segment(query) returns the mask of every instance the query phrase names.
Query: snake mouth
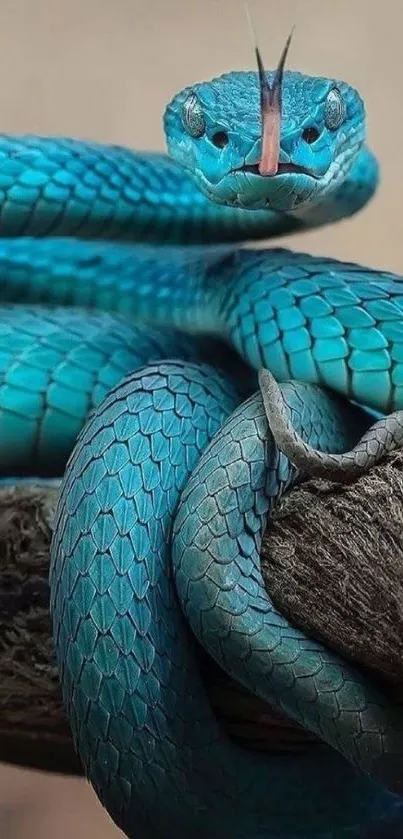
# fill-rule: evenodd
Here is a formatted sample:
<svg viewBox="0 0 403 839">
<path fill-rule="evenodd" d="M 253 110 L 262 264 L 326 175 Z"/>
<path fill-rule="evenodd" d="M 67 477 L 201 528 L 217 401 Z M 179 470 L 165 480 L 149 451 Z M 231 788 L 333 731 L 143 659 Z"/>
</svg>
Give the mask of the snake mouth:
<svg viewBox="0 0 403 839">
<path fill-rule="evenodd" d="M 306 168 L 290 162 L 279 162 L 276 174 L 272 175 L 262 175 L 259 170 L 259 163 L 249 164 L 245 164 L 231 171 L 234 173 L 245 172 L 266 178 L 274 178 L 279 175 L 286 174 L 301 174 L 317 179 L 317 177 L 313 172 Z"/>
</svg>

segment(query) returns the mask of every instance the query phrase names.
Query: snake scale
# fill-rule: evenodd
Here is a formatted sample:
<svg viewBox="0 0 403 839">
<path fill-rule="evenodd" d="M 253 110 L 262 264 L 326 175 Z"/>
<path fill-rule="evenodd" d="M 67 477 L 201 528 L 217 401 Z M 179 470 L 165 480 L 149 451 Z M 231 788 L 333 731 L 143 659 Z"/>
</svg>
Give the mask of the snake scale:
<svg viewBox="0 0 403 839">
<path fill-rule="evenodd" d="M 365 435 L 371 455 L 373 411 L 386 416 L 378 441 L 390 447 L 403 404 L 403 280 L 397 275 L 277 248 L 244 248 L 240 243 L 307 229 L 353 215 L 373 197 L 378 181 L 378 162 L 366 144 L 365 108 L 359 93 L 345 82 L 284 70 L 286 49 L 275 72 L 265 72 L 257 49 L 258 72 L 235 72 L 183 89 L 167 106 L 164 119 L 168 155 L 134 152 L 124 148 L 58 137 L 0 135 L 0 406 L 1 472 L 3 479 L 63 476 L 52 541 L 50 587 L 54 637 L 63 693 L 75 742 L 87 775 L 111 817 L 129 837 L 141 839 L 359 839 L 400 835 L 403 822 L 403 718 L 399 705 L 347 661 L 290 625 L 271 603 L 260 573 L 259 550 L 269 510 L 305 473 L 279 446 L 270 411 L 280 404 L 286 427 L 309 453 L 320 450 L 333 464 Z M 316 753 L 261 754 L 242 749 L 224 735 L 209 704 L 198 665 L 199 642 L 230 676 L 316 735 L 327 745 Z"/>
</svg>

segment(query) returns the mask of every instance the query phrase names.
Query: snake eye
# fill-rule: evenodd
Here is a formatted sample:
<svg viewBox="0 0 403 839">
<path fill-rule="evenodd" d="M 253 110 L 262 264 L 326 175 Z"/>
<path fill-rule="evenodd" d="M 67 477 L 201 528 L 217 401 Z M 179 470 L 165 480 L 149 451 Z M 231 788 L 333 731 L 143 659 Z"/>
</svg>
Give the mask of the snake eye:
<svg viewBox="0 0 403 839">
<path fill-rule="evenodd" d="M 185 128 L 190 135 L 195 138 L 201 137 L 205 132 L 206 126 L 202 108 L 200 103 L 195 93 L 191 92 L 182 106 L 182 121 Z"/>
<path fill-rule="evenodd" d="M 222 131 L 218 131 L 211 138 L 214 145 L 219 148 L 223 148 L 228 144 L 229 140 L 228 134 L 226 132 Z"/>
<path fill-rule="evenodd" d="M 335 87 L 330 90 L 325 105 L 325 125 L 330 130 L 336 130 L 342 124 L 346 117 L 346 106 L 339 89 Z"/>
<path fill-rule="evenodd" d="M 305 128 L 302 134 L 302 138 L 307 144 L 312 144 L 319 138 L 320 134 L 319 130 L 314 126 L 309 127 Z"/>
</svg>

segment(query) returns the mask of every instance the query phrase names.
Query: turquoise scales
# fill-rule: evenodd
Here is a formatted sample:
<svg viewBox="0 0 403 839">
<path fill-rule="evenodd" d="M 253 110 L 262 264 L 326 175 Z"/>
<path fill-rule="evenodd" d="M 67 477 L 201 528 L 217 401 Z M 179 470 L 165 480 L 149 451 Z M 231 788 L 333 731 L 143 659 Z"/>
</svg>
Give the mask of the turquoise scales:
<svg viewBox="0 0 403 839">
<path fill-rule="evenodd" d="M 376 409 L 390 411 L 403 407 L 403 290 L 400 278 L 392 274 L 278 249 L 267 251 L 213 249 L 190 251 L 174 248 L 157 253 L 148 247 L 120 245 L 52 239 L 17 239 L 0 243 L 0 269 L 4 274 L 1 299 L 75 305 L 114 311 L 142 320 L 154 320 L 190 330 L 196 327 L 225 337 L 254 369 L 267 365 L 280 381 L 292 378 L 328 386 Z M 373 385 L 368 393 L 368 373 Z M 174 305 L 171 310 L 167 305 L 168 297 Z"/>
<path fill-rule="evenodd" d="M 265 365 L 283 382 L 282 393 L 294 426 L 311 445 L 339 453 L 351 445 L 370 424 L 369 414 L 343 400 L 343 396 L 387 413 L 402 407 L 402 279 L 393 275 L 281 250 L 234 250 L 229 243 L 321 225 L 357 211 L 373 194 L 377 181 L 377 162 L 365 146 L 365 112 L 359 95 L 345 83 L 288 72 L 284 75 L 281 138 L 274 176 L 260 174 L 261 128 L 257 75 L 234 73 L 181 92 L 166 109 L 165 128 L 171 159 L 66 139 L 4 136 L 0 137 L 1 239 L 0 424 L 3 475 L 60 474 L 71 451 L 61 493 L 52 550 L 52 615 L 63 691 L 77 748 L 101 801 L 128 835 L 159 839 L 171 835 L 218 839 L 357 839 L 401 830 L 402 752 L 403 725 L 400 710 L 349 664 L 293 628 L 273 608 L 260 579 L 258 552 L 267 511 L 293 482 L 302 478 L 273 444 L 256 384 L 256 370 Z M 207 650 L 234 677 L 321 737 L 326 745 L 310 755 L 259 756 L 238 749 L 224 737 L 208 704 L 200 677 L 190 626 Z M 239 354 L 239 369 L 223 354 L 221 340 Z"/>
</svg>

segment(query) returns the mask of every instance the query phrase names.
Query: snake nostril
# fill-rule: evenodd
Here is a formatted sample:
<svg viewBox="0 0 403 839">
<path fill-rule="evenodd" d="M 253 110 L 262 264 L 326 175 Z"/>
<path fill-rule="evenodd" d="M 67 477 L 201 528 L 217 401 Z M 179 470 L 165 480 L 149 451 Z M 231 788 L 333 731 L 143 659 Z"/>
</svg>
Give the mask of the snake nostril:
<svg viewBox="0 0 403 839">
<path fill-rule="evenodd" d="M 226 132 L 222 131 L 217 131 L 212 137 L 212 141 L 215 146 L 219 148 L 223 148 L 228 144 L 229 140 L 228 134 Z"/>
<path fill-rule="evenodd" d="M 309 126 L 303 130 L 302 138 L 307 144 L 312 144 L 319 138 L 320 134 L 319 130 L 314 126 Z"/>
</svg>

